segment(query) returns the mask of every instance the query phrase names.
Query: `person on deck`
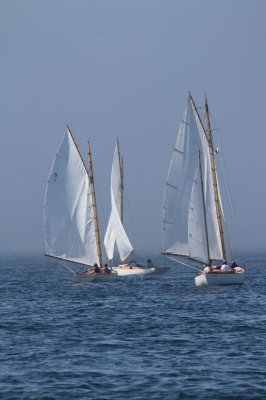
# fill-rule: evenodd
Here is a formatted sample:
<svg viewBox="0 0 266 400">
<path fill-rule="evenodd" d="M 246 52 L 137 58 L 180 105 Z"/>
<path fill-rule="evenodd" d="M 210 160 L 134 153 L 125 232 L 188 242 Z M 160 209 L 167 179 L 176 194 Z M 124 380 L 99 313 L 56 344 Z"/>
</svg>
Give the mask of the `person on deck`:
<svg viewBox="0 0 266 400">
<path fill-rule="evenodd" d="M 205 272 L 203 273 L 207 273 L 211 272 L 211 270 L 210 266 L 206 265 L 204 265 L 203 271 Z"/>
<path fill-rule="evenodd" d="M 237 262 L 236 264 L 233 260 L 232 263 L 230 265 L 231 270 L 234 270 L 235 267 L 238 267 Z"/>
<path fill-rule="evenodd" d="M 147 263 L 146 266 L 148 268 L 152 268 L 153 267 L 153 263 L 152 263 L 151 259 L 147 259 L 146 262 Z"/>
<path fill-rule="evenodd" d="M 219 265 L 215 265 L 211 267 L 212 272 L 220 272 L 221 270 L 221 266 Z"/>
<path fill-rule="evenodd" d="M 221 268 L 221 272 L 231 272 L 231 269 L 229 265 L 227 264 L 226 260 L 224 260 L 222 265 Z"/>
<path fill-rule="evenodd" d="M 238 264 L 233 261 L 230 265 L 232 271 L 235 272 L 244 272 L 244 268 L 239 266 Z"/>
<path fill-rule="evenodd" d="M 97 263 L 95 263 L 94 266 L 94 272 L 97 273 L 101 273 L 101 269 L 99 268 Z"/>
<path fill-rule="evenodd" d="M 104 266 L 102 270 L 102 273 L 106 274 L 110 274 L 111 272 L 107 265 L 108 264 L 104 264 Z"/>
</svg>

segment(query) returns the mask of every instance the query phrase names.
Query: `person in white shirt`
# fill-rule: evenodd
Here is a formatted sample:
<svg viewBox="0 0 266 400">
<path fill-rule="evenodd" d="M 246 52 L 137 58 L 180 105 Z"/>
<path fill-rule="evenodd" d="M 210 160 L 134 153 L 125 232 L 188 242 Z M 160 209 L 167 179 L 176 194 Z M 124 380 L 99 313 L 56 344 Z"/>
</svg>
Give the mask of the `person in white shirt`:
<svg viewBox="0 0 266 400">
<path fill-rule="evenodd" d="M 230 272 L 231 270 L 230 266 L 227 264 L 226 260 L 224 260 L 222 265 L 221 268 L 221 272 Z"/>
<path fill-rule="evenodd" d="M 211 272 L 211 268 L 207 265 L 205 265 L 203 269 L 204 273 L 208 273 Z"/>
</svg>

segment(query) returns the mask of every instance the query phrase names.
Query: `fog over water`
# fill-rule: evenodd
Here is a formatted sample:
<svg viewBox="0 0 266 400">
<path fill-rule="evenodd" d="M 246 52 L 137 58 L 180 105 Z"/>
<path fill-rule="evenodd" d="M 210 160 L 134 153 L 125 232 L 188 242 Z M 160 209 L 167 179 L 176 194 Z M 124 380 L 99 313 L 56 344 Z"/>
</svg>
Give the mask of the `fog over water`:
<svg viewBox="0 0 266 400">
<path fill-rule="evenodd" d="M 262 0 L 188 1 L 164 0 L 87 0 L 65 1 L 1 0 L 0 5 L 1 54 L 0 159 L 0 181 L 1 185 L 0 208 L 0 252 L 44 251 L 42 211 L 45 186 L 53 158 L 69 124 L 86 163 L 87 139 L 91 144 L 98 204 L 103 238 L 110 211 L 110 173 L 116 137 L 120 139 L 121 152 L 124 158 L 126 194 L 125 217 L 128 233 L 137 251 L 160 252 L 164 184 L 172 151 L 186 102 L 187 94 L 190 90 L 197 104 L 202 108 L 204 94 L 207 93 L 214 131 L 214 141 L 223 151 L 216 157 L 224 158 L 238 230 L 235 235 L 233 224 L 229 224 L 233 249 L 253 251 L 265 249 L 266 227 L 266 194 L 265 173 L 266 169 L 265 94 L 266 51 L 265 46 L 266 29 L 265 22 L 266 2 Z"/>
</svg>

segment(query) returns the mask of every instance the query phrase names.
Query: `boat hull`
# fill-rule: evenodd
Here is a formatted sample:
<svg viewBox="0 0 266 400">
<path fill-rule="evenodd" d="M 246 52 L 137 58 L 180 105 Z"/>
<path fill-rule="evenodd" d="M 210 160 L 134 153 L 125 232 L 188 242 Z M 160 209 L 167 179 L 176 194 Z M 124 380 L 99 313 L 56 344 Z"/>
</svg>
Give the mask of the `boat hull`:
<svg viewBox="0 0 266 400">
<path fill-rule="evenodd" d="M 142 275 L 146 275 L 151 273 L 154 272 L 155 268 L 153 267 L 149 268 L 142 266 L 133 266 L 125 264 L 114 267 L 113 266 L 113 270 L 117 272 L 118 276 L 123 276 Z"/>
<path fill-rule="evenodd" d="M 224 285 L 241 284 L 244 282 L 245 278 L 245 272 L 238 272 L 232 273 L 228 272 L 221 272 L 217 273 L 203 273 L 195 277 L 195 282 L 196 286 L 207 286 Z"/>
<path fill-rule="evenodd" d="M 118 275 L 114 270 L 112 273 L 108 274 L 103 273 L 91 274 L 86 274 L 82 273 L 73 275 L 72 279 L 74 283 L 93 282 L 108 282 L 113 281 L 117 279 Z"/>
</svg>

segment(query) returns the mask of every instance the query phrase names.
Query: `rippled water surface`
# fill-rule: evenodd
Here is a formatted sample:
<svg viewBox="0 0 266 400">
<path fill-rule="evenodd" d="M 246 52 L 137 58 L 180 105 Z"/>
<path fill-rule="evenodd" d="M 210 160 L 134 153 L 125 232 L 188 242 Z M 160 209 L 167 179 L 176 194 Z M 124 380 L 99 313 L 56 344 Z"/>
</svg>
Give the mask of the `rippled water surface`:
<svg viewBox="0 0 266 400">
<path fill-rule="evenodd" d="M 265 312 L 266 263 L 260 262 L 249 263 L 245 285 L 220 287 L 196 288 L 194 284 L 194 273 L 184 267 L 178 267 L 169 260 L 160 258 L 156 260 L 161 266 L 169 267 L 166 273 L 158 272 L 142 278 L 136 277 L 124 278 L 115 282 L 77 284 L 71 283 L 71 275 L 55 261 L 37 256 L 10 256 L 1 258 L 0 305 L 1 309 L 0 330 L 1 364 L 0 399 L 106 399 L 110 400 L 131 399 L 205 399 L 266 399 L 266 345 Z"/>
</svg>

